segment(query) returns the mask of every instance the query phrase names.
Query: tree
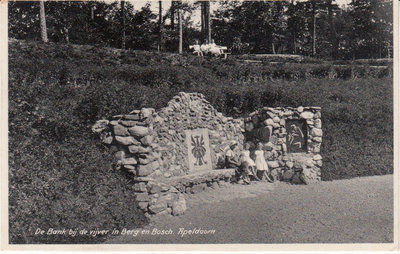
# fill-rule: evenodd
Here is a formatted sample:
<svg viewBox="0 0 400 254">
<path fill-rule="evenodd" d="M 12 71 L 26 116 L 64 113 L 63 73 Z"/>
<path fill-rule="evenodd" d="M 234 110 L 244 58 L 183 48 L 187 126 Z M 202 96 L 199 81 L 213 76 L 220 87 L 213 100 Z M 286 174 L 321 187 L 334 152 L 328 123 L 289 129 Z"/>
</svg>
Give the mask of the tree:
<svg viewBox="0 0 400 254">
<path fill-rule="evenodd" d="M 10 1 L 8 1 L 8 23 L 9 37 L 20 39 L 25 39 L 41 40 L 40 17 L 40 4 L 34 2 Z"/>
<path fill-rule="evenodd" d="M 121 14 L 122 20 L 121 24 L 122 26 L 122 49 L 125 49 L 126 47 L 126 26 L 125 21 L 126 23 L 125 10 L 125 1 L 123 0 L 121 2 Z"/>
<path fill-rule="evenodd" d="M 285 47 L 287 34 L 287 18 L 286 14 L 287 8 L 287 3 L 282 1 L 257 1 L 229 2 L 227 1 L 222 3 L 222 8 L 216 12 L 213 22 L 213 36 L 220 42 L 230 47 L 235 40 L 235 37 L 238 37 L 242 43 L 249 43 L 251 52 L 258 53 L 270 53 L 282 51 Z"/>
<path fill-rule="evenodd" d="M 205 37 L 206 31 L 206 3 L 205 1 L 201 1 L 200 3 L 201 9 L 201 36 L 202 34 L 201 42 L 204 43 L 205 43 L 206 39 L 206 35 Z"/>
<path fill-rule="evenodd" d="M 163 21 L 162 16 L 162 1 L 160 0 L 159 3 L 159 38 L 158 51 L 161 51 L 162 37 L 162 19 Z"/>
<path fill-rule="evenodd" d="M 170 13 L 171 19 L 170 17 L 171 23 L 171 29 L 174 30 L 175 16 L 175 7 L 176 1 L 171 1 Z"/>
<path fill-rule="evenodd" d="M 211 38 L 211 25 L 210 8 L 210 1 L 205 2 L 206 4 L 206 11 L 205 9 L 206 16 L 207 32 L 208 39 L 207 39 L 209 44 L 210 42 L 211 44 L 212 39 Z"/>
<path fill-rule="evenodd" d="M 44 1 L 42 0 L 39 2 L 40 6 L 40 21 L 41 33 L 41 37 L 43 41 L 44 42 L 48 42 L 47 32 L 46 21 L 45 10 Z"/>
<path fill-rule="evenodd" d="M 178 9 L 178 15 L 179 31 L 179 45 L 178 49 L 180 55 L 181 54 L 183 53 L 183 39 L 182 22 L 182 10 L 180 9 Z"/>
<path fill-rule="evenodd" d="M 350 5 L 351 7 L 350 14 L 353 20 L 353 25 L 352 38 L 354 42 L 352 44 L 353 58 L 379 58 L 384 56 L 388 56 L 388 49 L 392 44 L 392 28 L 393 24 L 392 9 L 392 1 L 378 0 L 353 0 Z"/>
</svg>

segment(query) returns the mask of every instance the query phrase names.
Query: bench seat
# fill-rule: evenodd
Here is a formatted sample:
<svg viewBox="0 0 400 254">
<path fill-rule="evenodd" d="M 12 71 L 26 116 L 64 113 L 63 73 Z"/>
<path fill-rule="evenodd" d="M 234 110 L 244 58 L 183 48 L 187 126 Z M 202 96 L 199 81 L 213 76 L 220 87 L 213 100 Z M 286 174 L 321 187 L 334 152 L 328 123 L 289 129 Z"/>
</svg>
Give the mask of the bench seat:
<svg viewBox="0 0 400 254">
<path fill-rule="evenodd" d="M 163 183 L 174 187 L 178 189 L 182 189 L 180 188 L 184 186 L 189 186 L 217 180 L 228 179 L 235 175 L 235 170 L 234 168 L 231 168 L 227 169 L 217 169 L 213 170 L 201 171 L 182 176 L 177 176 L 165 179 L 162 180 Z"/>
</svg>

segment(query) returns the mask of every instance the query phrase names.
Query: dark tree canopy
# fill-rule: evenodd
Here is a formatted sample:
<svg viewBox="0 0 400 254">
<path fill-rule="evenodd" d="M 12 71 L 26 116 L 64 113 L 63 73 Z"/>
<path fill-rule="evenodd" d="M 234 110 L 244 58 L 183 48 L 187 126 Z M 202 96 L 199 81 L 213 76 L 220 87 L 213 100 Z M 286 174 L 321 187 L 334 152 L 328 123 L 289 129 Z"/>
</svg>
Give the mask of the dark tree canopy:
<svg viewBox="0 0 400 254">
<path fill-rule="evenodd" d="M 315 47 L 315 57 L 326 59 L 343 59 L 392 57 L 393 29 L 392 2 L 381 0 L 353 0 L 348 6 L 340 7 L 332 0 L 311 1 L 224 1 L 219 3 L 216 11 L 210 13 L 210 23 L 211 37 L 217 44 L 229 47 L 235 53 L 298 54 L 312 56 Z M 183 46 L 185 50 L 197 40 L 204 41 L 205 31 L 208 35 L 208 12 L 203 13 L 203 30 L 194 26 L 191 15 L 195 9 L 203 8 L 204 4 L 198 3 L 189 4 L 176 1 L 161 19 L 157 17 L 158 13 L 152 10 L 149 3 L 139 10 L 134 8 L 134 2 L 126 2 L 123 13 L 118 2 L 111 3 L 86 1 L 79 2 L 47 1 L 45 5 L 49 41 L 117 47 L 146 50 L 155 50 L 160 42 L 164 50 L 177 53 L 179 39 L 178 18 L 177 11 L 182 10 Z M 40 40 L 39 5 L 35 2 L 24 2 L 10 1 L 9 6 L 9 36 L 17 39 Z M 159 41 L 160 27 L 162 23 L 162 41 Z"/>
</svg>

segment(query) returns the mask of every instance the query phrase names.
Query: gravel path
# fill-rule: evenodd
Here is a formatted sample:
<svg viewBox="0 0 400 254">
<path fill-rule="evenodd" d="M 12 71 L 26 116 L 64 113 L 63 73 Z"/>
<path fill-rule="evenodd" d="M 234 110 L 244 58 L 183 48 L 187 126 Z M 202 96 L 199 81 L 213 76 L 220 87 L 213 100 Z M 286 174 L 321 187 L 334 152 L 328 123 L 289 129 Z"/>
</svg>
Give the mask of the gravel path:
<svg viewBox="0 0 400 254">
<path fill-rule="evenodd" d="M 177 217 L 168 216 L 156 218 L 146 229 L 150 231 L 149 235 L 138 234 L 137 236 L 118 236 L 106 243 L 235 243 L 372 243 L 393 242 L 393 175 L 386 175 L 318 183 L 311 185 L 291 185 L 280 182 L 276 183 L 256 182 L 249 186 L 241 185 L 231 185 L 215 190 L 208 190 L 191 196 L 187 203 L 188 209 L 184 215 Z M 204 234 L 189 234 L 182 236 L 179 232 L 180 227 L 189 230 L 202 228 Z M 151 235 L 154 229 L 173 232 L 169 235 Z"/>
</svg>

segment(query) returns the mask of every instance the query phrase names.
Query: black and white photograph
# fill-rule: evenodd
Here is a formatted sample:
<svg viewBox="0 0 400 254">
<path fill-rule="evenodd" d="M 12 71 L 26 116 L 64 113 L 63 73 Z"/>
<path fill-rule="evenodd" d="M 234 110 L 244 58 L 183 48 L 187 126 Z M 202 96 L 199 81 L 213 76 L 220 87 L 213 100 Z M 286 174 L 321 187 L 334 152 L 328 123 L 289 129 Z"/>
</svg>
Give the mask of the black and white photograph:
<svg viewBox="0 0 400 254">
<path fill-rule="evenodd" d="M 183 248 L 234 251 L 244 246 L 258 250 L 342 249 L 377 250 L 398 250 L 398 154 L 395 129 L 398 115 L 395 80 L 398 70 L 396 33 L 398 0 L 270 0 L 250 1 L 186 0 L 138 1 L 134 0 L 74 1 L 38 0 L 34 1 L 5 1 L 0 5 L 6 16 L 2 34 L 3 70 L 1 96 L 4 141 L 1 145 L 4 153 L 2 173 L 2 250 L 63 246 L 63 250 L 98 245 L 107 249 L 177 250 Z"/>
</svg>

